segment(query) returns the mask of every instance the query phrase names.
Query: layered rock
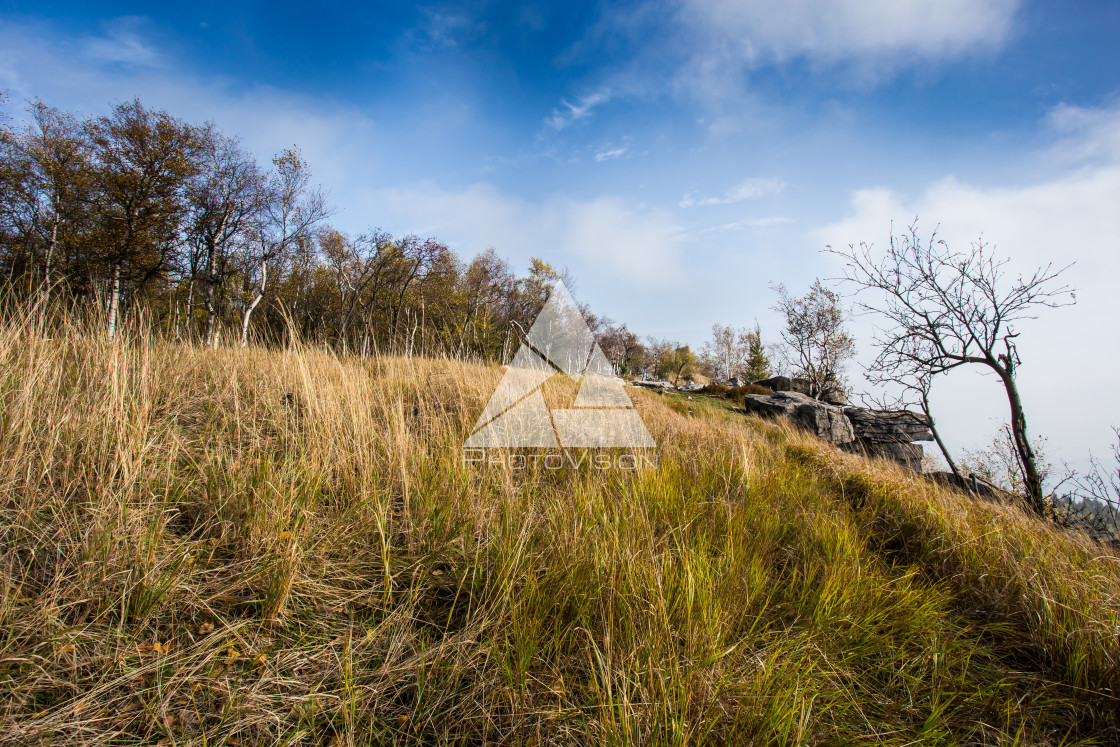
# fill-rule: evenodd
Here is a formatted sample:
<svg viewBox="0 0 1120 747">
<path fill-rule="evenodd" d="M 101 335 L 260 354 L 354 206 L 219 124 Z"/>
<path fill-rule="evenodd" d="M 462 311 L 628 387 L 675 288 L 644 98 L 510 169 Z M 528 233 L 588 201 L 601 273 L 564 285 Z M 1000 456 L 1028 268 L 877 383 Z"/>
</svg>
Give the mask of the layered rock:
<svg viewBox="0 0 1120 747">
<path fill-rule="evenodd" d="M 855 442 L 855 435 L 851 424 L 841 408 L 819 401 L 799 392 L 785 391 L 777 391 L 771 394 L 762 395 L 744 394 L 744 408 L 746 412 L 768 417 L 784 416 L 799 427 L 823 439 L 840 446 Z"/>
<path fill-rule="evenodd" d="M 846 450 L 874 457 L 885 457 L 920 473 L 923 450 L 915 441 L 933 441 L 929 420 L 923 415 L 905 410 L 897 411 L 877 410 L 849 407 L 843 411 L 851 423 L 855 434 L 855 442 L 845 446 Z"/>
<path fill-rule="evenodd" d="M 800 428 L 849 452 L 890 459 L 915 471 L 920 471 L 923 451 L 921 446 L 912 442 L 934 440 L 929 421 L 922 415 L 908 411 L 892 411 L 845 408 L 814 399 L 797 391 L 776 391 L 771 395 L 744 395 L 744 411 L 767 417 L 785 417 Z M 791 380 L 784 377 L 776 377 L 767 381 L 781 387 Z"/>
</svg>

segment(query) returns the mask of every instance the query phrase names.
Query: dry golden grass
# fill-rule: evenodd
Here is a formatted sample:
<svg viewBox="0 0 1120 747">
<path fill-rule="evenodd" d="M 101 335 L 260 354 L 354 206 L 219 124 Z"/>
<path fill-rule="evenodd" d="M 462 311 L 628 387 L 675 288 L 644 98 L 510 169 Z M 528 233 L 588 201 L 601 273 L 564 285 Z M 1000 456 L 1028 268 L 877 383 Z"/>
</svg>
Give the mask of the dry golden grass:
<svg viewBox="0 0 1120 747">
<path fill-rule="evenodd" d="M 495 367 L 449 360 L 340 358 L 321 350 L 202 349 L 135 332 L 113 343 L 62 319 L 40 334 L 27 316 L 0 325 L 0 742 L 15 744 L 723 744 L 1054 744 L 1120 741 L 1115 694 L 1120 658 L 1120 558 L 1086 540 L 1048 527 L 1015 508 L 989 505 L 927 485 L 891 467 L 850 457 L 785 428 L 635 390 L 630 392 L 658 444 L 656 469 L 636 471 L 572 469 L 512 471 L 462 463 L 461 445 L 502 372 Z M 562 402 L 571 389 L 559 385 L 548 396 Z"/>
</svg>

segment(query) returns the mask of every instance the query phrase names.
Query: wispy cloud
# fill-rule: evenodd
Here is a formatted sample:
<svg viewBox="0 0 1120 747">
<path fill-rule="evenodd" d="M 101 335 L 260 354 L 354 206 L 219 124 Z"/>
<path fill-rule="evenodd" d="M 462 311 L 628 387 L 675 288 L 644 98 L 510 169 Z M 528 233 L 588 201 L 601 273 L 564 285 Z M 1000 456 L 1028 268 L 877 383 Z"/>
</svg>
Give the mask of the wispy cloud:
<svg viewBox="0 0 1120 747">
<path fill-rule="evenodd" d="M 485 30 L 484 24 L 478 23 L 466 14 L 438 12 L 430 9 L 420 9 L 424 16 L 424 22 L 422 26 L 422 32 L 433 45 L 439 46 L 456 47 L 465 39 L 472 39 Z"/>
<path fill-rule="evenodd" d="M 682 0 L 681 18 L 699 28 L 707 37 L 721 40 L 721 49 L 734 53 L 748 63 L 762 63 L 807 57 L 823 61 L 839 61 L 871 58 L 915 61 L 950 58 L 999 47 L 1008 36 L 1022 0 L 806 0 L 788 0 L 777 13 L 769 0 Z"/>
<path fill-rule="evenodd" d="M 590 117 L 595 107 L 610 101 L 610 89 L 603 88 L 581 98 L 577 103 L 572 103 L 565 99 L 561 100 L 561 108 L 554 109 L 551 115 L 545 121 L 548 126 L 557 131 L 561 130 L 575 122 Z"/>
<path fill-rule="evenodd" d="M 150 38 L 151 25 L 147 18 L 135 16 L 125 16 L 103 23 L 104 35 L 88 37 L 84 45 L 86 54 L 95 60 L 107 63 L 116 63 L 140 66 L 151 66 L 160 62 L 157 50 L 144 40 Z"/>
<path fill-rule="evenodd" d="M 626 155 L 630 152 L 631 142 L 631 138 L 625 136 L 620 144 L 616 146 L 612 143 L 609 143 L 595 153 L 595 161 L 600 162 L 617 159 Z"/>
<path fill-rule="evenodd" d="M 773 216 L 730 222 L 707 227 L 695 232 L 696 236 L 715 234 L 732 233 L 751 228 L 761 228 L 796 223 L 795 219 L 787 216 Z"/>
<path fill-rule="evenodd" d="M 1070 160 L 1106 161 L 1120 162 L 1120 101 L 1113 101 L 1111 105 L 1103 107 L 1085 107 L 1063 104 L 1059 105 L 1048 114 L 1045 124 L 1061 138 L 1056 148 L 1057 154 Z"/>
<path fill-rule="evenodd" d="M 695 206 L 707 206 L 733 203 L 760 198 L 770 194 L 775 194 L 782 191 L 786 185 L 784 181 L 772 178 L 760 178 L 754 177 L 746 179 L 730 189 L 723 196 L 703 197 L 697 197 L 691 194 L 684 195 L 678 203 L 680 207 L 687 208 Z"/>
</svg>

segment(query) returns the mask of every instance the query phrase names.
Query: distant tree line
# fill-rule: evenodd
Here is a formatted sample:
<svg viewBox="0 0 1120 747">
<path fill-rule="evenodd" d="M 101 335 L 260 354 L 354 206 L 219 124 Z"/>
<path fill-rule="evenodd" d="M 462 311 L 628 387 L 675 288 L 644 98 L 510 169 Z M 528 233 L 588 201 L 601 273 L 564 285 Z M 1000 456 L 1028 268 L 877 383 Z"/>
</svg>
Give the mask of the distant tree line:
<svg viewBox="0 0 1120 747">
<path fill-rule="evenodd" d="M 0 272 L 9 291 L 34 293 L 74 308 L 91 304 L 103 312 L 109 336 L 116 335 L 122 314 L 144 312 L 164 334 L 216 344 L 224 333 L 244 345 L 251 338 L 282 341 L 292 328 L 304 339 L 330 344 L 341 351 L 368 354 L 376 350 L 443 351 L 495 359 L 507 358 L 518 335 L 528 329 L 561 272 L 535 258 L 526 277 L 518 277 L 492 248 L 465 262 L 439 240 L 412 235 L 394 236 L 376 228 L 352 237 L 329 224 L 333 211 L 322 188 L 313 183 L 310 166 L 294 145 L 262 165 L 241 143 L 211 123 L 196 126 L 134 100 L 117 105 L 107 115 L 81 119 L 37 101 L 30 105 L 28 123 L 17 129 L 9 116 L 0 122 Z M 623 347 L 612 347 L 617 363 L 632 366 L 638 349 L 621 328 L 591 319 L 598 332 Z"/>
<path fill-rule="evenodd" d="M 97 308 L 111 337 L 117 334 L 123 315 L 143 313 L 163 335 L 209 344 L 283 341 L 290 332 L 347 353 L 368 355 L 378 351 L 457 354 L 507 362 L 555 285 L 567 273 L 533 257 L 526 276 L 518 276 L 493 247 L 466 261 L 434 237 L 395 236 L 376 228 L 352 236 L 331 225 L 332 207 L 296 145 L 261 163 L 237 138 L 226 135 L 212 122 L 197 126 L 133 100 L 116 105 L 106 115 L 80 118 L 36 100 L 29 105 L 26 123 L 18 128 L 0 106 L 0 270 L 9 300 L 30 293 L 70 308 Z M 640 337 L 624 323 L 614 323 L 581 308 L 606 357 L 621 375 L 685 379 L 701 372 L 713 378 L 736 376 L 764 378 L 770 370 L 760 331 L 717 326 L 717 337 L 699 356 L 681 342 Z"/>
</svg>

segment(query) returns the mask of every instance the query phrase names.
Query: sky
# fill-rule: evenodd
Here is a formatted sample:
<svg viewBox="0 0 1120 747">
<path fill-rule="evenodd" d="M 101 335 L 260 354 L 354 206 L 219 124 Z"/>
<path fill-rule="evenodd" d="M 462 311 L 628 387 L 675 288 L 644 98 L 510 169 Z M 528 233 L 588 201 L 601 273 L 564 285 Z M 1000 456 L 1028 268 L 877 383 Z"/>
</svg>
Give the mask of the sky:
<svg viewBox="0 0 1120 747">
<path fill-rule="evenodd" d="M 17 111 L 32 99 L 91 116 L 134 97 L 192 122 L 213 121 L 265 159 L 297 143 L 336 207 L 333 225 L 354 235 L 372 227 L 438 237 L 465 258 L 492 245 L 522 273 L 534 255 L 571 272 L 579 300 L 639 333 L 702 346 L 714 323 L 762 327 L 764 339 L 775 342 L 780 328 L 772 282 L 803 293 L 815 278 L 836 278 L 841 267 L 824 249 L 866 242 L 880 247 L 912 222 L 962 249 L 981 239 L 1009 260 L 1012 274 L 1054 262 L 1077 291 L 1077 304 L 1021 324 L 1019 380 L 1032 431 L 1047 438 L 1051 460 L 1083 466 L 1090 452 L 1105 458 L 1120 416 L 1117 273 L 1120 264 L 1120 4 L 1108 0 L 786 0 L 661 0 L 618 2 L 312 5 L 238 2 L 174 4 L 0 0 L 0 83 Z M 956 450 L 984 445 L 1007 418 L 1007 403 L 994 377 L 959 370 L 936 381 L 933 412 L 947 441 Z M 873 358 L 873 319 L 857 316 L 851 324 L 860 354 L 848 373 L 856 391 L 863 385 L 860 364 Z"/>
</svg>

